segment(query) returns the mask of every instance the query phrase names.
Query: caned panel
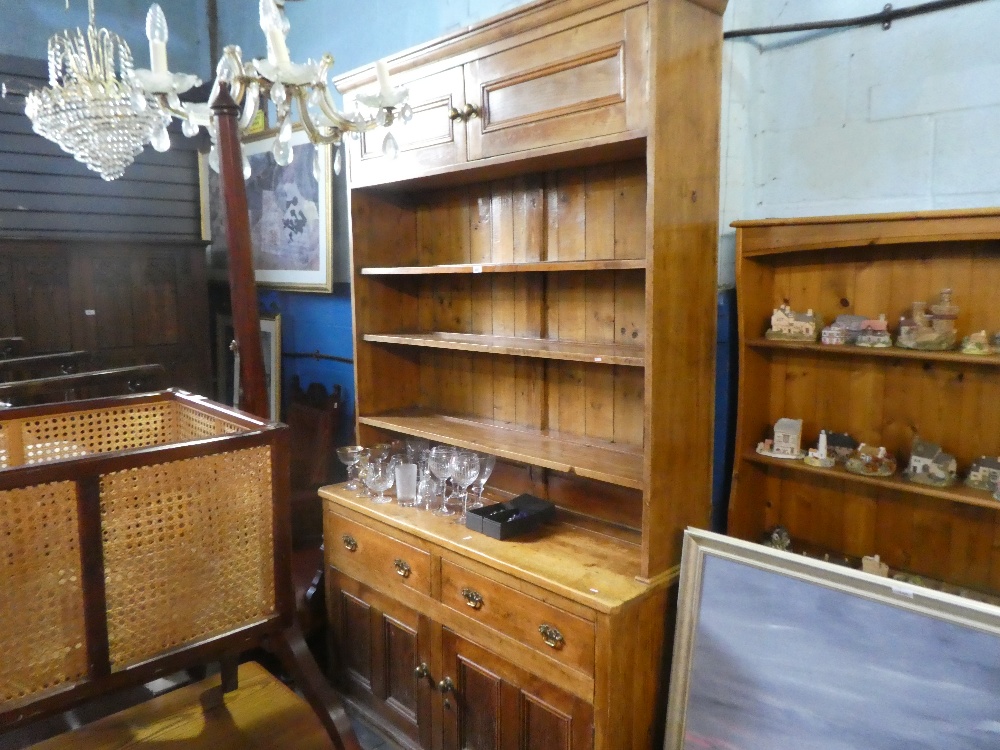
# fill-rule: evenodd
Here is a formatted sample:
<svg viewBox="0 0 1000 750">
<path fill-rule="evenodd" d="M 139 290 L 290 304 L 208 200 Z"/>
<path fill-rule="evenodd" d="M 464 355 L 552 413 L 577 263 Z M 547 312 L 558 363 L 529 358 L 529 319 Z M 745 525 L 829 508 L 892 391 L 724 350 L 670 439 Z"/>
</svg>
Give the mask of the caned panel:
<svg viewBox="0 0 1000 750">
<path fill-rule="evenodd" d="M 246 431 L 246 428 L 238 424 L 204 412 L 189 407 L 179 402 L 169 402 L 174 412 L 173 434 L 172 441 L 185 441 L 223 435 L 233 434 Z"/>
<path fill-rule="evenodd" d="M 425 191 L 413 195 L 418 265 L 629 259 L 645 257 L 645 206 L 646 200 L 645 163 L 640 160 L 586 168 L 577 168 L 493 181 L 470 188 Z M 386 250 L 379 254 L 398 258 L 408 249 Z"/>
<path fill-rule="evenodd" d="M 0 579 L 3 591 L 0 605 L 0 704 L 80 681 L 88 673 L 75 482 L 60 482 L 0 492 Z"/>
<path fill-rule="evenodd" d="M 101 506 L 105 562 L 109 642 L 113 670 L 119 670 L 170 649 L 261 621 L 275 612 L 272 488 L 270 446 L 265 446 L 112 473 L 101 477 Z"/>
</svg>

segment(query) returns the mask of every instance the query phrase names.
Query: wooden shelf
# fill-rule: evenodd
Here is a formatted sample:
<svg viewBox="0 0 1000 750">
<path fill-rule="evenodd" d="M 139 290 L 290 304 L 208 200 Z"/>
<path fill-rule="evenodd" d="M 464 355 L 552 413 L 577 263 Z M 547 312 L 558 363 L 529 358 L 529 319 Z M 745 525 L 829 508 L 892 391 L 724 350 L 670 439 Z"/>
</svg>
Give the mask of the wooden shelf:
<svg viewBox="0 0 1000 750">
<path fill-rule="evenodd" d="M 564 360 L 639 367 L 644 366 L 644 352 L 642 346 L 572 342 L 544 339 L 441 332 L 418 334 L 367 334 L 362 337 L 367 342 L 511 355 L 545 359 Z"/>
<path fill-rule="evenodd" d="M 639 490 L 643 490 L 643 457 L 641 449 L 577 437 L 562 436 L 484 421 L 433 414 L 400 413 L 376 416 L 363 416 L 358 419 L 361 424 L 495 455 L 501 458 Z"/>
<path fill-rule="evenodd" d="M 645 259 L 609 259 L 603 260 L 523 262 L 511 263 L 453 264 L 426 266 L 366 267 L 361 269 L 361 276 L 389 276 L 493 273 L 555 272 L 646 269 Z"/>
<path fill-rule="evenodd" d="M 899 474 L 887 477 L 877 477 L 854 474 L 839 466 L 829 468 L 815 467 L 806 464 L 799 460 L 777 459 L 761 455 L 754 452 L 749 452 L 744 455 L 744 459 L 762 466 L 772 467 L 837 479 L 860 484 L 873 486 L 908 494 L 934 498 L 946 501 L 1000 510 L 1000 501 L 993 499 L 989 493 L 968 487 L 961 483 L 946 487 L 938 487 L 909 481 Z"/>
<path fill-rule="evenodd" d="M 859 357 L 895 360 L 910 360 L 924 362 L 959 363 L 977 365 L 987 367 L 1000 367 L 1000 355 L 976 355 L 964 354 L 958 351 L 927 351 L 906 349 L 897 347 L 873 348 L 850 345 L 824 345 L 819 343 L 799 342 L 758 338 L 746 342 L 750 348 L 761 350 L 777 350 L 791 352 L 821 353 L 825 355 L 840 357 Z"/>
</svg>

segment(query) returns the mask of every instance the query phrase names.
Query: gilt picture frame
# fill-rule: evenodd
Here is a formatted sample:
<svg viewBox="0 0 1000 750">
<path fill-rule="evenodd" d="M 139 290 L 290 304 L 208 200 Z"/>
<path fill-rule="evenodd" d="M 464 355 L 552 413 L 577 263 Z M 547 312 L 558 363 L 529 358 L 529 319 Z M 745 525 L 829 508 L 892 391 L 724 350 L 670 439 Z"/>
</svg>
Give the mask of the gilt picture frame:
<svg viewBox="0 0 1000 750">
<path fill-rule="evenodd" d="M 291 137 L 292 161 L 285 167 L 277 165 L 271 153 L 277 133 L 272 129 L 247 138 L 241 147 L 251 166 L 251 173 L 246 185 L 250 229 L 256 283 L 261 286 L 293 291 L 331 292 L 333 276 L 333 240 L 332 221 L 331 148 L 310 143 L 304 129 L 294 129 Z M 208 165 L 208 155 L 201 155 L 199 165 L 202 212 L 202 238 L 211 243 L 206 251 L 209 279 L 225 281 L 228 271 L 224 203 L 221 199 L 219 177 Z"/>
<path fill-rule="evenodd" d="M 687 530 L 684 542 L 664 750 L 772 750 L 779 747 L 839 750 L 862 747 L 871 750 L 905 747 L 957 747 L 986 750 L 1000 745 L 1000 607 L 705 531 Z"/>
</svg>

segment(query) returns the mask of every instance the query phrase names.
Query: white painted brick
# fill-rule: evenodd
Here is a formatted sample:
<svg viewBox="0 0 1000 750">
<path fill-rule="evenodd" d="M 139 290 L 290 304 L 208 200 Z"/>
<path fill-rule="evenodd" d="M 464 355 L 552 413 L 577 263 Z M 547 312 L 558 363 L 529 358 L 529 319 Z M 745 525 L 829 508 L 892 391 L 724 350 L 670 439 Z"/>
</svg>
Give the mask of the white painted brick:
<svg viewBox="0 0 1000 750">
<path fill-rule="evenodd" d="M 786 203 L 774 203 L 756 207 L 755 211 L 747 216 L 748 219 L 793 218 L 811 216 L 844 215 L 867 213 L 886 213 L 927 210 L 935 207 L 930 196 L 910 196 L 897 198 L 880 198 L 850 199 L 823 201 L 802 201 Z"/>
<path fill-rule="evenodd" d="M 869 124 L 855 123 L 844 126 L 827 126 L 781 133 L 763 133 L 758 136 L 754 155 L 757 192 L 756 201 L 763 205 L 792 203 L 800 201 L 822 201 L 888 198 L 929 195 L 931 169 L 932 123 L 930 118 L 910 118 Z"/>
<path fill-rule="evenodd" d="M 876 120 L 952 111 L 1000 104 L 1000 63 L 944 72 L 897 83 L 876 85 L 871 88 L 870 107 L 870 119 Z"/>
<path fill-rule="evenodd" d="M 932 208 L 941 209 L 983 208 L 1000 206 L 1000 191 L 996 192 L 934 195 Z"/>
<path fill-rule="evenodd" d="M 934 151 L 933 187 L 935 195 L 1000 192 L 1000 106 L 947 114 L 936 117 Z"/>
</svg>

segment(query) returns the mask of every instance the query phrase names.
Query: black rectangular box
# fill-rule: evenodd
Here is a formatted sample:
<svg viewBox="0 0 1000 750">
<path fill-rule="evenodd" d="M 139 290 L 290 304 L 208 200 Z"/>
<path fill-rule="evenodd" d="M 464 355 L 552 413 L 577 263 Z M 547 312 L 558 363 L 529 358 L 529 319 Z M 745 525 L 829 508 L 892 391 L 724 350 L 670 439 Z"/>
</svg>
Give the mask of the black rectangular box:
<svg viewBox="0 0 1000 750">
<path fill-rule="evenodd" d="M 466 527 L 497 539 L 506 539 L 532 530 L 555 515 L 555 504 L 528 494 L 522 494 L 506 502 L 469 510 L 466 517 Z"/>
</svg>

